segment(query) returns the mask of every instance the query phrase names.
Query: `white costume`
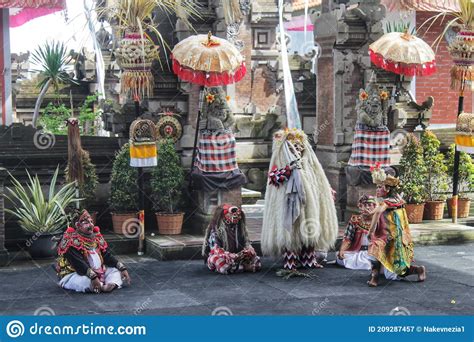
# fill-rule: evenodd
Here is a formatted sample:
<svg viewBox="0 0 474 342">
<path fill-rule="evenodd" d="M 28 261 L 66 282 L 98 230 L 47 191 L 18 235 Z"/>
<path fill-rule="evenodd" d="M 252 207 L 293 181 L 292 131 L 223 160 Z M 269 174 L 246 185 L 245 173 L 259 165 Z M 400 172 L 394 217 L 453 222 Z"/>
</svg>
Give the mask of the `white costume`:
<svg viewBox="0 0 474 342">
<path fill-rule="evenodd" d="M 317 265 L 315 251 L 326 251 L 334 245 L 338 232 L 338 222 L 331 188 L 326 176 L 304 132 L 296 129 L 276 132 L 273 143 L 273 152 L 270 164 L 269 183 L 266 190 L 264 215 L 261 241 L 263 253 L 269 255 L 285 255 L 285 268 L 293 269 L 299 265 L 313 267 Z"/>
</svg>

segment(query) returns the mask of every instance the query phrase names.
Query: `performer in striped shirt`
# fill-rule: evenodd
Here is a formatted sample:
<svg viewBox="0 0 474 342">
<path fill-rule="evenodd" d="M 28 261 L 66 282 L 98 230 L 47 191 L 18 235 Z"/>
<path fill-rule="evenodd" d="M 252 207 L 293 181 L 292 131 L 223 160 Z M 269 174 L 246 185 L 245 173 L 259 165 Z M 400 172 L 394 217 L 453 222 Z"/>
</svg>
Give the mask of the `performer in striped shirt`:
<svg viewBox="0 0 474 342">
<path fill-rule="evenodd" d="M 224 204 L 219 206 L 215 209 L 213 217 L 207 229 L 202 250 L 202 254 L 207 265 L 210 270 L 222 274 L 228 274 L 240 272 L 255 272 L 260 270 L 261 266 L 260 258 L 256 254 L 255 250 L 251 246 L 245 222 L 245 216 L 241 209 L 236 206 L 228 204 Z"/>
</svg>

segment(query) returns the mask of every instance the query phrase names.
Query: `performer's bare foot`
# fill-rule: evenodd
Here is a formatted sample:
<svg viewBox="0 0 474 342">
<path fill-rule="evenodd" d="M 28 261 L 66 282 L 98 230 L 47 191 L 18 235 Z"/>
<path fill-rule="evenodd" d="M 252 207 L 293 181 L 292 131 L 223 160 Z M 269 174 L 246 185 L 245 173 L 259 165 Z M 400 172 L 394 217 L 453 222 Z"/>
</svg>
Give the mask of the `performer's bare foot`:
<svg viewBox="0 0 474 342">
<path fill-rule="evenodd" d="M 425 266 L 419 266 L 417 270 L 418 278 L 418 282 L 424 282 L 426 278 L 426 270 Z"/>
<path fill-rule="evenodd" d="M 105 293 L 109 293 L 113 291 L 117 286 L 116 284 L 111 283 L 109 284 L 102 285 L 101 291 Z"/>
<path fill-rule="evenodd" d="M 378 285 L 378 283 L 379 269 L 373 269 L 371 273 L 371 278 L 367 283 L 369 287 L 377 287 Z"/>
<path fill-rule="evenodd" d="M 367 281 L 368 286 L 371 287 L 376 287 L 378 286 L 378 282 L 376 278 L 372 277 L 369 281 Z"/>
</svg>

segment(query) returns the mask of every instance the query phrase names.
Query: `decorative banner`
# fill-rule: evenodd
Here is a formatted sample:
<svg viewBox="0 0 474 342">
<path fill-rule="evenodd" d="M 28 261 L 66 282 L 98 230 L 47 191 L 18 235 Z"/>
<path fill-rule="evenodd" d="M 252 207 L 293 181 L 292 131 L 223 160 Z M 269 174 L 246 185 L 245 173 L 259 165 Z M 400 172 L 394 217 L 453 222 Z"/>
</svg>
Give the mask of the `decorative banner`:
<svg viewBox="0 0 474 342">
<path fill-rule="evenodd" d="M 157 164 L 156 129 L 155 125 L 151 120 L 138 119 L 133 121 L 130 128 L 130 166 L 135 167 L 150 167 L 158 165 Z"/>
<path fill-rule="evenodd" d="M 281 57 L 282 66 L 284 79 L 284 83 L 285 99 L 287 119 L 287 127 L 300 129 L 302 128 L 294 90 L 294 88 L 289 64 L 284 25 L 283 18 L 284 2 L 283 0 L 279 0 L 279 22 Z"/>
<path fill-rule="evenodd" d="M 451 69 L 451 88 L 460 91 L 464 90 L 466 82 L 472 82 L 474 79 L 474 30 L 466 27 L 461 30 L 456 36 L 456 38 L 452 44 L 448 48 L 453 59 L 454 65 Z"/>
<path fill-rule="evenodd" d="M 152 93 L 154 85 L 154 78 L 151 69 L 153 60 L 157 59 L 159 55 L 158 48 L 147 35 L 139 32 L 130 32 L 126 31 L 124 37 L 118 41 L 118 48 L 114 51 L 119 65 L 122 70 L 121 79 L 121 95 L 130 95 L 134 99 L 143 99 L 145 96 L 150 97 Z"/>
<path fill-rule="evenodd" d="M 474 137 L 473 133 L 474 127 L 474 113 L 461 113 L 458 117 L 457 121 L 455 141 L 456 145 L 458 151 L 461 151 L 472 154 L 474 153 Z"/>
<path fill-rule="evenodd" d="M 163 113 L 161 118 L 158 121 L 156 125 L 156 135 L 158 140 L 165 139 L 173 139 L 174 142 L 177 142 L 182 136 L 183 132 L 183 128 L 180 122 L 173 113 Z"/>
</svg>

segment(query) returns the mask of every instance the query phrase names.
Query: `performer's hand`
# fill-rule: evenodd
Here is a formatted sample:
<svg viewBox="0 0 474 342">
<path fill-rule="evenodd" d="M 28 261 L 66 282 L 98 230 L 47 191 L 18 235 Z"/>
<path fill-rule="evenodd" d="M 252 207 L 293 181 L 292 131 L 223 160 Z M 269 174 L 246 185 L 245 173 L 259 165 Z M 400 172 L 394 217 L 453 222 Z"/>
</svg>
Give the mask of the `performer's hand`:
<svg viewBox="0 0 474 342">
<path fill-rule="evenodd" d="M 101 291 L 102 284 L 97 276 L 96 278 L 91 281 L 91 285 L 93 293 L 100 293 Z"/>
<path fill-rule="evenodd" d="M 127 270 L 123 270 L 122 272 L 121 270 L 121 276 L 123 281 L 124 281 L 129 287 L 131 283 L 131 279 Z"/>
<path fill-rule="evenodd" d="M 337 258 L 342 260 L 343 259 L 345 258 L 344 251 L 340 250 L 339 252 L 338 250 L 337 257 Z"/>
</svg>

